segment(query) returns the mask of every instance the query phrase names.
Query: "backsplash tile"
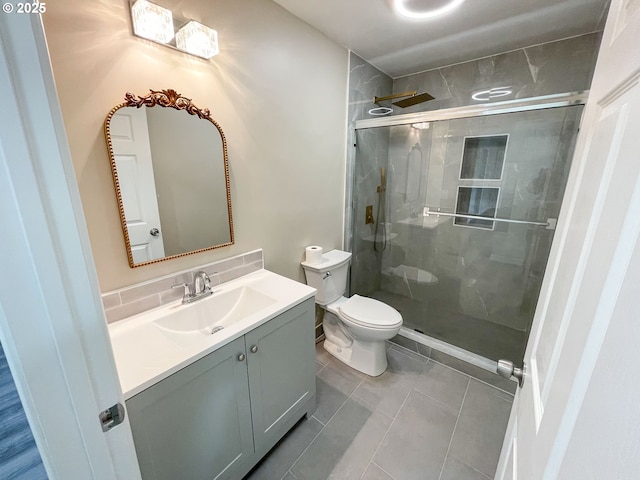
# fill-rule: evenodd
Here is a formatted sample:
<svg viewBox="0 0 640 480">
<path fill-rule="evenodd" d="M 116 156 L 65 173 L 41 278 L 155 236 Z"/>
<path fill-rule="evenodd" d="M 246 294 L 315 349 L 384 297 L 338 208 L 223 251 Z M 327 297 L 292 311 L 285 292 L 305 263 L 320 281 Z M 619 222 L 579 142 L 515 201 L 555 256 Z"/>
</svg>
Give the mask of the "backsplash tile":
<svg viewBox="0 0 640 480">
<path fill-rule="evenodd" d="M 193 272 L 189 271 L 184 273 L 146 282 L 120 290 L 120 296 L 122 305 L 139 300 L 154 294 L 158 294 L 171 289 L 173 285 L 187 283 L 191 283 L 193 280 Z M 182 293 L 183 289 L 176 289 Z"/>
<path fill-rule="evenodd" d="M 103 305 L 105 309 L 110 309 L 118 306 L 121 305 L 120 295 L 117 291 L 116 293 L 112 293 L 104 294 L 102 297 Z"/>
<path fill-rule="evenodd" d="M 260 270 L 262 267 L 262 261 L 258 261 L 245 265 L 239 266 L 226 271 L 219 274 L 220 280 L 220 284 L 240 277 L 247 274 Z"/>
<path fill-rule="evenodd" d="M 105 310 L 108 323 L 112 323 L 123 319 L 157 307 L 161 305 L 160 300 L 160 294 L 155 294 L 129 303 Z"/>
<path fill-rule="evenodd" d="M 210 276 L 212 286 L 218 285 L 264 268 L 263 250 L 262 249 L 204 265 L 185 271 L 175 273 L 149 281 L 102 294 L 103 305 L 108 323 L 112 323 L 174 301 L 181 299 L 184 291 L 180 288 L 172 288 L 173 284 L 192 283 L 195 272 L 202 270 Z"/>
</svg>

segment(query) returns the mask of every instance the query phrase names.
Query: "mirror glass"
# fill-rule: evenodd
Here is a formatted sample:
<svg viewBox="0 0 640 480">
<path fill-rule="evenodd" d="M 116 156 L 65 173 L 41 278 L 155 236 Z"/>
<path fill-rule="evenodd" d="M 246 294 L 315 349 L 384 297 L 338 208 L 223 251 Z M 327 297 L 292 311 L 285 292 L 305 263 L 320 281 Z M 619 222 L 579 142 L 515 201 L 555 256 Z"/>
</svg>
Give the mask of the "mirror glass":
<svg viewBox="0 0 640 480">
<path fill-rule="evenodd" d="M 153 91 L 145 97 L 136 97 L 128 92 L 125 97 L 126 102 L 115 107 L 109 114 L 105 123 L 105 131 L 129 263 L 134 267 L 234 244 L 226 140 L 220 126 L 212 119 L 208 110 L 197 108 L 191 101 L 172 90 Z"/>
</svg>

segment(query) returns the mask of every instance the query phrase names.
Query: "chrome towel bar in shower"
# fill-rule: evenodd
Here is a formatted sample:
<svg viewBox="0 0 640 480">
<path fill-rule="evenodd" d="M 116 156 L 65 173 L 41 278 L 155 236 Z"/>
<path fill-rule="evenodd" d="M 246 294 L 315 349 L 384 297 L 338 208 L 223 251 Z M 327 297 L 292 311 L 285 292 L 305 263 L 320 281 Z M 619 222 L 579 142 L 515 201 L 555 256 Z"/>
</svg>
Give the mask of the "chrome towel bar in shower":
<svg viewBox="0 0 640 480">
<path fill-rule="evenodd" d="M 557 219 L 548 217 L 547 222 L 536 222 L 524 220 L 506 219 L 475 215 L 463 214 L 450 213 L 431 210 L 429 207 L 424 207 L 423 212 L 423 216 L 429 216 L 431 215 L 447 217 L 471 219 L 518 224 L 524 224 L 538 226 L 543 226 L 550 230 L 555 230 L 557 222 Z"/>
</svg>

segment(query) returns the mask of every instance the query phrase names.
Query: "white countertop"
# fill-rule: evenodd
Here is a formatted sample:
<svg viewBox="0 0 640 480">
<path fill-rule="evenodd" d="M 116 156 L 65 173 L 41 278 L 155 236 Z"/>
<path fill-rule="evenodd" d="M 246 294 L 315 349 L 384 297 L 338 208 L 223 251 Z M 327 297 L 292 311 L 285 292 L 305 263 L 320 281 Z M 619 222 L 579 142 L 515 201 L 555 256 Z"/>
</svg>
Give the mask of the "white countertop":
<svg viewBox="0 0 640 480">
<path fill-rule="evenodd" d="M 316 289 L 266 270 L 261 270 L 212 288 L 215 292 L 212 296 L 197 302 L 205 302 L 219 293 L 246 286 L 258 291 L 277 301 L 214 334 L 206 335 L 200 332 L 186 332 L 182 333 L 170 332 L 157 327 L 153 321 L 165 315 L 168 309 L 189 308 L 189 305 L 182 306 L 180 300 L 109 325 L 109 331 L 119 377 L 125 400 L 133 396 L 188 365 L 212 352 L 305 300 L 314 296 Z"/>
</svg>

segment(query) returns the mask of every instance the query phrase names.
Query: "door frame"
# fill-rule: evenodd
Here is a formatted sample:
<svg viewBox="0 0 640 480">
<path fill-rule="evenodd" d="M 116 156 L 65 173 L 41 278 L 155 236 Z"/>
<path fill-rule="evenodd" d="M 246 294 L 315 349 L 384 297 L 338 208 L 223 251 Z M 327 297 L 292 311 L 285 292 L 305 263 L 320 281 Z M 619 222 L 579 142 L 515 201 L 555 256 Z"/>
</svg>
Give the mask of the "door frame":
<svg viewBox="0 0 640 480">
<path fill-rule="evenodd" d="M 88 234 L 54 83 L 43 26 L 39 15 L 0 15 L 0 88 L 3 93 L 0 111 L 0 219 L 2 223 L 0 257 L 0 336 L 15 383 L 49 479 L 141 479 L 128 420 L 103 434 L 98 414 L 116 403 L 124 403 L 111 348 Z"/>
</svg>

